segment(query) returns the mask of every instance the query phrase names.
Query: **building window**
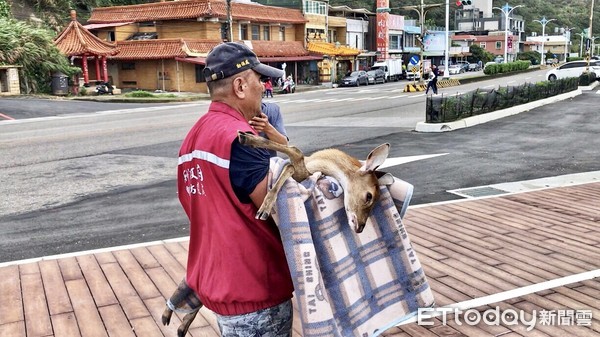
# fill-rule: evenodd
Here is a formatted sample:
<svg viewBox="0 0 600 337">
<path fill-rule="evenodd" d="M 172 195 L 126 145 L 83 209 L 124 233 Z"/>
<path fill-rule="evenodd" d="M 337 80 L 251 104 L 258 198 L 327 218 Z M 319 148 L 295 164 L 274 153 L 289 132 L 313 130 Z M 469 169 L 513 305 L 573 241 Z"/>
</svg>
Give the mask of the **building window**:
<svg viewBox="0 0 600 337">
<path fill-rule="evenodd" d="M 264 26 L 263 29 L 263 40 L 268 41 L 270 40 L 270 26 Z"/>
<path fill-rule="evenodd" d="M 502 48 L 502 42 L 500 41 L 496 41 L 495 49 L 496 48 L 498 50 Z"/>
<path fill-rule="evenodd" d="M 480 42 L 479 46 L 483 49 L 486 49 L 486 42 Z"/>
<path fill-rule="evenodd" d="M 279 40 L 281 41 L 285 41 L 285 27 L 281 26 L 283 27 L 279 27 Z"/>
<path fill-rule="evenodd" d="M 135 64 L 135 62 L 125 62 L 121 63 L 121 69 L 124 70 L 134 70 L 136 69 Z"/>
<path fill-rule="evenodd" d="M 252 40 L 260 40 L 260 26 L 258 25 L 253 25 L 251 26 L 252 32 Z"/>
<path fill-rule="evenodd" d="M 248 40 L 249 38 L 248 39 L 249 34 L 248 29 L 249 29 L 247 24 L 242 24 L 240 27 L 240 39 L 243 40 Z"/>
<path fill-rule="evenodd" d="M 107 41 L 111 42 L 115 41 L 115 32 L 113 31 L 109 31 L 107 35 Z"/>
<path fill-rule="evenodd" d="M 153 21 L 148 21 L 144 22 L 140 22 L 139 24 L 139 27 L 153 27 L 155 26 L 155 22 Z"/>
<path fill-rule="evenodd" d="M 196 64 L 195 67 L 195 79 L 196 83 L 201 83 L 205 82 L 205 79 L 203 73 L 205 66 Z"/>
<path fill-rule="evenodd" d="M 324 2 L 309 0 L 304 0 L 303 3 L 304 13 L 307 14 L 314 14 L 327 15 L 327 6 Z"/>
<path fill-rule="evenodd" d="M 402 49 L 402 44 L 401 35 L 390 35 L 389 38 L 389 49 L 396 50 Z"/>
</svg>

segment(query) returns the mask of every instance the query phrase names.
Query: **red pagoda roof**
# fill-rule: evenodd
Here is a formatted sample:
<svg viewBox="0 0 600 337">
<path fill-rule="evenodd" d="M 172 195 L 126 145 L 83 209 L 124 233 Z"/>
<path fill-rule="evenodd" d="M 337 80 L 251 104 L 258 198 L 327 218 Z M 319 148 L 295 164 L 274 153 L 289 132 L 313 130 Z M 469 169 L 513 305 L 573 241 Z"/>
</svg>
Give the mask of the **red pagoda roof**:
<svg viewBox="0 0 600 337">
<path fill-rule="evenodd" d="M 226 4 L 224 0 L 185 0 L 181 1 L 171 1 L 134 5 L 94 8 L 88 23 L 137 22 L 185 19 L 207 17 L 226 19 L 227 15 Z M 232 2 L 231 7 L 231 16 L 237 20 L 248 20 L 253 22 L 298 24 L 307 22 L 300 10 L 263 5 L 255 3 L 242 3 Z"/>
<path fill-rule="evenodd" d="M 74 9 L 71 12 L 71 21 L 67 27 L 62 31 L 54 41 L 55 44 L 60 51 L 67 56 L 73 56 L 87 54 L 102 56 L 117 54 L 118 50 L 114 44 L 102 40 L 97 37 L 84 28 L 76 19 L 76 15 Z"/>
</svg>

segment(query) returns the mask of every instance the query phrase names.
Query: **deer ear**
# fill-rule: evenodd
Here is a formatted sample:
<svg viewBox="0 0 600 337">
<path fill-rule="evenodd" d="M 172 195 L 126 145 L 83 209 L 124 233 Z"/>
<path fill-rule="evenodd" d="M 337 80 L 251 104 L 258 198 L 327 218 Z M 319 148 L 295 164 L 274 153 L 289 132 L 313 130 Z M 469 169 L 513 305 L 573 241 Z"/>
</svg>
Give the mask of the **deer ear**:
<svg viewBox="0 0 600 337">
<path fill-rule="evenodd" d="M 366 161 L 365 161 L 359 171 L 373 171 L 382 164 L 386 159 L 388 157 L 390 145 L 389 143 L 385 143 L 380 145 L 371 151 L 367 157 Z"/>
<path fill-rule="evenodd" d="M 380 186 L 383 185 L 390 185 L 394 183 L 394 179 L 393 175 L 389 173 L 385 173 L 380 171 L 376 171 L 375 173 L 378 178 L 378 183 Z"/>
</svg>

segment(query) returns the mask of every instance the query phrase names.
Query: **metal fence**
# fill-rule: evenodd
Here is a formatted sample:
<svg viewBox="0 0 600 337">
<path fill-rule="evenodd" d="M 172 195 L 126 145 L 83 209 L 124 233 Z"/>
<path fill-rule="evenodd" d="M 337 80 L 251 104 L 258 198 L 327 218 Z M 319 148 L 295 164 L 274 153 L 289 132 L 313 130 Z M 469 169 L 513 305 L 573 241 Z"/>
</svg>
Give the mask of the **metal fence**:
<svg viewBox="0 0 600 337">
<path fill-rule="evenodd" d="M 501 87 L 497 89 L 479 89 L 466 93 L 453 96 L 428 96 L 426 102 L 426 123 L 438 123 L 451 122 L 464 118 L 503 109 L 537 100 L 554 96 L 577 89 L 579 78 L 568 78 L 554 81 L 546 81 L 535 83 L 526 83 L 522 85 Z"/>
</svg>

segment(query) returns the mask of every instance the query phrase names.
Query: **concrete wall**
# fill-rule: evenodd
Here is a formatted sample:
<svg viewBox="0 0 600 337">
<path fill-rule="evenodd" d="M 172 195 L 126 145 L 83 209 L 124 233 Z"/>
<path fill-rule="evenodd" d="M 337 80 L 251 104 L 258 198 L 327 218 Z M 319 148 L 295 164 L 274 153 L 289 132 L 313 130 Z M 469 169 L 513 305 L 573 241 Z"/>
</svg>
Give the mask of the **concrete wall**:
<svg viewBox="0 0 600 337">
<path fill-rule="evenodd" d="M 0 67 L 0 95 L 20 95 L 20 85 L 18 71 L 17 67 Z"/>
</svg>

